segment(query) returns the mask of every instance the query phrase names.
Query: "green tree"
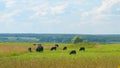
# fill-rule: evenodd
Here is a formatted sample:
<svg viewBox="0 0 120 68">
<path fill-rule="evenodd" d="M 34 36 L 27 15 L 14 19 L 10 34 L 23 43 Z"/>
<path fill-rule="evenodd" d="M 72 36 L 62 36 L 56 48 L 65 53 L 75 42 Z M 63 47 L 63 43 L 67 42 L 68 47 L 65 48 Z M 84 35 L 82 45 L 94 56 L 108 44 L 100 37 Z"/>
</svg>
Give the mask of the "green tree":
<svg viewBox="0 0 120 68">
<path fill-rule="evenodd" d="M 76 36 L 72 39 L 72 43 L 75 44 L 83 42 L 83 41 L 82 37 L 78 36 Z"/>
</svg>

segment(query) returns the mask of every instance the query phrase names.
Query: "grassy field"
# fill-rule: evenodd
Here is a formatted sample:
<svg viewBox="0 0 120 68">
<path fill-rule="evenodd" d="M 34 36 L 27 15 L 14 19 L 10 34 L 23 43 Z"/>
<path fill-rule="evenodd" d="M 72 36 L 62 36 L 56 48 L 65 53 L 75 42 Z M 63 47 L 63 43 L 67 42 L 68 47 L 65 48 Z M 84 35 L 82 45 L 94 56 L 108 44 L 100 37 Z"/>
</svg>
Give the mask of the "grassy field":
<svg viewBox="0 0 120 68">
<path fill-rule="evenodd" d="M 59 46 L 57 50 L 55 51 L 50 51 L 50 48 L 55 45 L 54 44 L 48 43 L 43 43 L 42 45 L 44 48 L 44 52 L 40 53 L 35 52 L 35 48 L 38 46 L 33 46 L 32 44 L 34 43 L 0 43 L 0 68 L 119 68 L 120 66 L 120 44 L 91 44 L 84 47 L 86 47 L 86 51 L 85 52 L 79 51 L 79 48 L 84 45 L 63 44 L 59 44 Z M 75 55 L 69 55 L 69 52 L 72 50 L 76 50 L 77 52 L 77 54 Z M 33 52 L 29 52 L 28 53 L 27 48 L 30 47 L 33 49 Z M 61 49 L 65 46 L 69 47 L 68 48 L 68 49 L 64 51 Z"/>
</svg>

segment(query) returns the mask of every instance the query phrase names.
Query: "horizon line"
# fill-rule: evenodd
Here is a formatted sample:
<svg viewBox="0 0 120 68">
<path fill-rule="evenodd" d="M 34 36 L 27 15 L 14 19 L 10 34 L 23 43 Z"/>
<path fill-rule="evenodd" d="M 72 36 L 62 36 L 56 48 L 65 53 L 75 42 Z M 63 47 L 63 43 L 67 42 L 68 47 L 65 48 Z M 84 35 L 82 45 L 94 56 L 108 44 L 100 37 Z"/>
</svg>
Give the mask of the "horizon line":
<svg viewBox="0 0 120 68">
<path fill-rule="evenodd" d="M 118 32 L 118 34 L 116 33 L 93 33 L 95 34 L 91 33 L 0 33 L 1 34 L 73 34 L 86 35 L 120 35 Z"/>
</svg>

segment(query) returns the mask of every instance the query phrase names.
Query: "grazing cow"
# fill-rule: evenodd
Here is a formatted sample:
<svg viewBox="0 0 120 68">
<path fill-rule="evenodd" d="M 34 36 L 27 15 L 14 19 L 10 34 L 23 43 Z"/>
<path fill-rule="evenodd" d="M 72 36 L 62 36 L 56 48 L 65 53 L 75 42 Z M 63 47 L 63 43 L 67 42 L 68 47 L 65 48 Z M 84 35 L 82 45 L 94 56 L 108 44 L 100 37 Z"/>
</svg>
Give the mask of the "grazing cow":
<svg viewBox="0 0 120 68">
<path fill-rule="evenodd" d="M 30 46 L 28 49 L 29 52 L 32 52 L 32 48 Z"/>
<path fill-rule="evenodd" d="M 58 49 L 55 47 L 51 47 L 50 51 L 51 50 L 52 51 Z"/>
<path fill-rule="evenodd" d="M 67 50 L 67 49 L 66 45 L 63 49 L 63 50 Z"/>
<path fill-rule="evenodd" d="M 79 51 L 85 51 L 85 47 L 80 47 Z"/>
<path fill-rule="evenodd" d="M 36 44 L 33 44 L 33 46 L 36 46 Z"/>
<path fill-rule="evenodd" d="M 71 55 L 72 54 L 76 54 L 76 50 L 72 50 L 69 54 Z"/>
<path fill-rule="evenodd" d="M 43 52 L 44 49 L 42 45 L 40 43 L 36 49 L 36 52 Z"/>
<path fill-rule="evenodd" d="M 55 47 L 59 47 L 59 45 L 57 44 L 55 44 Z"/>
</svg>

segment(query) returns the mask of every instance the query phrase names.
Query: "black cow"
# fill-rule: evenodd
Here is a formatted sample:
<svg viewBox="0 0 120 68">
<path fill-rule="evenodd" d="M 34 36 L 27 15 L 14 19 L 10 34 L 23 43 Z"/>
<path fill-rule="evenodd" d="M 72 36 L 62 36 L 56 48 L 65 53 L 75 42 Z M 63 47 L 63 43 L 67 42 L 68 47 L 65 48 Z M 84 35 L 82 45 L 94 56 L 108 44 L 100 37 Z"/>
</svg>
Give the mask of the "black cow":
<svg viewBox="0 0 120 68">
<path fill-rule="evenodd" d="M 76 50 L 72 50 L 69 54 L 71 55 L 72 54 L 76 54 Z"/>
<path fill-rule="evenodd" d="M 66 45 L 63 49 L 63 50 L 67 50 L 67 49 Z"/>
<path fill-rule="evenodd" d="M 42 45 L 40 43 L 36 49 L 36 52 L 43 52 L 44 49 Z"/>
<path fill-rule="evenodd" d="M 59 47 L 59 45 L 57 44 L 55 44 L 55 47 Z"/>
<path fill-rule="evenodd" d="M 36 44 L 33 44 L 33 46 L 36 46 Z"/>
<path fill-rule="evenodd" d="M 32 52 L 32 48 L 30 46 L 28 49 L 29 52 Z"/>
<path fill-rule="evenodd" d="M 79 51 L 85 51 L 85 47 L 80 47 Z"/>
<path fill-rule="evenodd" d="M 51 47 L 50 51 L 51 50 L 52 51 L 58 49 L 55 47 Z"/>
</svg>

